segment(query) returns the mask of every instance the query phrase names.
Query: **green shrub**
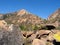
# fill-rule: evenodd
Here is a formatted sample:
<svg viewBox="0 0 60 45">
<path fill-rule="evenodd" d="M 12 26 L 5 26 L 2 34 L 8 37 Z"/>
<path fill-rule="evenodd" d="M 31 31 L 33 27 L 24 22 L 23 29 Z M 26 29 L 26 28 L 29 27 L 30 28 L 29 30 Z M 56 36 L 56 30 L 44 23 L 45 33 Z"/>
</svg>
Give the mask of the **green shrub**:
<svg viewBox="0 0 60 45">
<path fill-rule="evenodd" d="M 34 30 L 38 30 L 42 29 L 43 26 L 41 25 L 33 25 L 32 28 Z"/>
<path fill-rule="evenodd" d="M 21 30 L 26 30 L 26 26 L 25 25 L 21 25 L 19 26 Z"/>
</svg>

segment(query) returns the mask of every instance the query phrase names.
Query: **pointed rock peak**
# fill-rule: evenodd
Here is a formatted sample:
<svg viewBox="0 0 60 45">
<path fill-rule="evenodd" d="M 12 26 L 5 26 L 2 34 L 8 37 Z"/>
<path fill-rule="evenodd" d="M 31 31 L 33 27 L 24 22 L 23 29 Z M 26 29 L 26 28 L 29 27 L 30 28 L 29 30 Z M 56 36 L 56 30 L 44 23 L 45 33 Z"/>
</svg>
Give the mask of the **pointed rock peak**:
<svg viewBox="0 0 60 45">
<path fill-rule="evenodd" d="M 28 12 L 24 9 L 21 10 L 17 12 L 19 13 L 16 15 L 21 15 L 28 14 Z"/>
<path fill-rule="evenodd" d="M 27 12 L 25 9 L 23 9 L 19 11 Z"/>
</svg>

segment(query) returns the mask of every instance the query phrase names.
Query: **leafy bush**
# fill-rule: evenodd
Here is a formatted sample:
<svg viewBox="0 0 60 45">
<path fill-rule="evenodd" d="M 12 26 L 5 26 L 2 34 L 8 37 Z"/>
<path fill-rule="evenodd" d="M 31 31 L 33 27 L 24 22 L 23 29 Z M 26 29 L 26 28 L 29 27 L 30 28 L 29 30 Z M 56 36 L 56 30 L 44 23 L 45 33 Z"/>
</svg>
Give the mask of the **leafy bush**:
<svg viewBox="0 0 60 45">
<path fill-rule="evenodd" d="M 39 27 L 35 25 L 33 29 L 33 30 L 37 30 L 38 28 Z"/>
</svg>

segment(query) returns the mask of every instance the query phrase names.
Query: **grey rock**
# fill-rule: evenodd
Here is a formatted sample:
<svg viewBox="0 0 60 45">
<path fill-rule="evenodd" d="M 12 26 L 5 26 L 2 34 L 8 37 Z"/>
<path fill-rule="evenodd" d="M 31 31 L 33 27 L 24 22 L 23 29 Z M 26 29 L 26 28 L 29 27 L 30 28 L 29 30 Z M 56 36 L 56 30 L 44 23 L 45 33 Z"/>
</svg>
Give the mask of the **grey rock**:
<svg viewBox="0 0 60 45">
<path fill-rule="evenodd" d="M 18 27 L 13 25 L 13 29 L 10 31 L 9 32 L 10 28 L 9 30 L 3 30 L 5 29 L 1 30 L 0 31 L 0 45 L 23 45 L 23 36 L 19 28 Z"/>
</svg>

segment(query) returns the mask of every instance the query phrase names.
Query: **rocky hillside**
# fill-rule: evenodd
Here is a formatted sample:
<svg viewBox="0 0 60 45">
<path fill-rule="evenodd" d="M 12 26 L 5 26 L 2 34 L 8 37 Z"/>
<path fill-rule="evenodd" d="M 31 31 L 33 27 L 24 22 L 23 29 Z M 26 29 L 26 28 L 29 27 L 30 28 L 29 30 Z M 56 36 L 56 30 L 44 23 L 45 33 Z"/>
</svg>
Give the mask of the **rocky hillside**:
<svg viewBox="0 0 60 45">
<path fill-rule="evenodd" d="M 53 13 L 53 14 L 48 17 L 48 21 L 51 23 L 55 23 L 56 21 L 60 22 L 60 7 L 58 10 Z"/>
<path fill-rule="evenodd" d="M 9 24 L 14 24 L 19 25 L 22 29 L 26 30 L 25 29 L 28 28 L 27 30 L 33 30 L 31 28 L 35 29 L 36 28 L 37 28 L 42 24 L 44 24 L 43 19 L 38 17 L 38 16 L 35 15 L 29 12 L 24 9 L 21 10 L 16 12 L 4 14 L 4 15 L 3 19 Z M 1 15 L 0 17 L 2 17 Z M 39 26 L 37 26 L 38 24 Z"/>
<path fill-rule="evenodd" d="M 41 17 L 40 19 L 37 15 L 36 17 L 35 15 L 30 13 L 23 9 L 19 11 L 18 12 L 5 14 L 5 15 L 8 17 L 4 19 L 9 23 L 19 24 L 23 23 L 28 24 L 29 23 L 34 24 L 38 24 L 43 23 Z"/>
<path fill-rule="evenodd" d="M 57 27 L 60 26 L 60 9 L 59 9 L 53 13 L 53 14 L 49 16 L 47 20 L 45 19 L 43 19 L 37 16 L 36 15 L 29 12 L 24 9 L 14 12 L 5 14 L 0 14 L 0 20 L 4 19 L 2 20 L 4 20 L 9 24 L 13 24 L 17 25 L 23 30 L 37 30 L 42 29 L 40 28 L 47 24 L 47 25 L 50 24 L 54 24 L 52 25 Z"/>
</svg>

